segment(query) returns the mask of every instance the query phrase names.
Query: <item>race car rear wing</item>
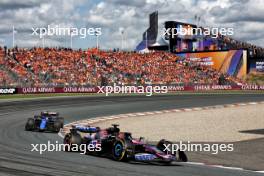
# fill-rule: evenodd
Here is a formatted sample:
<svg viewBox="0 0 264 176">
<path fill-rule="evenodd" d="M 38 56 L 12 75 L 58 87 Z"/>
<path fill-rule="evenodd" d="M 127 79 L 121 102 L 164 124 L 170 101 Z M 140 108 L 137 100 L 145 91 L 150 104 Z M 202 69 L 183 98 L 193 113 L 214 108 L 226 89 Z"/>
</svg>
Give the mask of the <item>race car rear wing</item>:
<svg viewBox="0 0 264 176">
<path fill-rule="evenodd" d="M 85 133 L 95 133 L 99 131 L 101 129 L 98 127 L 93 127 L 87 126 L 89 127 L 86 126 L 76 125 L 71 127 L 73 127 L 73 131 L 74 130 Z"/>
</svg>

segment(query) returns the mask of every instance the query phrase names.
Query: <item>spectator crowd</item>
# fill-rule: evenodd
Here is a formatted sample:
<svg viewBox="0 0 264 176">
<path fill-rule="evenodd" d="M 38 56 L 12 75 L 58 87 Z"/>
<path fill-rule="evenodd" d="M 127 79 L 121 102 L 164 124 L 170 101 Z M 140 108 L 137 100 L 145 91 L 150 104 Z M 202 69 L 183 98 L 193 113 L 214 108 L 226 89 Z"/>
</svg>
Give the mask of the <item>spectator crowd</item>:
<svg viewBox="0 0 264 176">
<path fill-rule="evenodd" d="M 132 52 L 126 52 L 104 51 L 95 49 L 81 50 L 73 50 L 65 48 L 35 48 L 29 49 L 19 48 L 15 48 L 7 51 L 0 47 L 0 86 L 11 86 L 24 87 L 32 86 L 36 87 L 47 86 L 53 87 L 74 86 L 87 86 L 121 84 L 121 83 L 129 85 L 162 84 L 192 85 L 201 84 L 219 84 L 219 78 L 223 79 L 229 83 L 236 84 L 241 80 L 223 74 L 207 66 L 201 66 L 167 52 L 155 52 L 143 54 Z"/>
<path fill-rule="evenodd" d="M 233 50 L 242 49 L 247 49 L 249 52 L 250 57 L 256 57 L 261 58 L 259 57 L 264 57 L 264 48 L 258 46 L 245 42 L 237 40 L 234 39 L 228 36 L 219 35 L 218 37 L 218 41 L 220 44 L 220 50 L 225 49 L 235 49 Z"/>
</svg>

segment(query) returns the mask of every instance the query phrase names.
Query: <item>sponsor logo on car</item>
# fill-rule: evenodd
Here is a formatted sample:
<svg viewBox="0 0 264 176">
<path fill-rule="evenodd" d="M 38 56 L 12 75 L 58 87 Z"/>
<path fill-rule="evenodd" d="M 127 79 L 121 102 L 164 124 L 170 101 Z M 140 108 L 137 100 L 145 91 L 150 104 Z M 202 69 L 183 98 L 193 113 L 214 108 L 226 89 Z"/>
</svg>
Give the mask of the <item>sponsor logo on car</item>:
<svg viewBox="0 0 264 176">
<path fill-rule="evenodd" d="M 142 161 L 153 160 L 157 158 L 155 155 L 151 154 L 136 154 L 135 156 L 135 160 Z"/>
</svg>

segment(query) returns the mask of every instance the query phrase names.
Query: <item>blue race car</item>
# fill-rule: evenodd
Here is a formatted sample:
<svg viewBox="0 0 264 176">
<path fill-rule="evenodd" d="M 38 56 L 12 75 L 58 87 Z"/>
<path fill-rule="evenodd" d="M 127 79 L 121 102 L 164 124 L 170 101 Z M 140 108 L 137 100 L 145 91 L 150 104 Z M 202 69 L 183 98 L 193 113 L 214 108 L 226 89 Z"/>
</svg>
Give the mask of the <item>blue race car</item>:
<svg viewBox="0 0 264 176">
<path fill-rule="evenodd" d="M 64 125 L 64 118 L 59 116 L 59 113 L 55 112 L 51 112 L 45 111 L 43 112 L 41 112 L 40 115 L 36 115 L 32 118 L 28 118 L 27 122 L 25 126 L 25 130 L 28 131 L 39 131 L 44 132 L 42 131 L 59 132 L 61 127 L 62 129 Z"/>
</svg>

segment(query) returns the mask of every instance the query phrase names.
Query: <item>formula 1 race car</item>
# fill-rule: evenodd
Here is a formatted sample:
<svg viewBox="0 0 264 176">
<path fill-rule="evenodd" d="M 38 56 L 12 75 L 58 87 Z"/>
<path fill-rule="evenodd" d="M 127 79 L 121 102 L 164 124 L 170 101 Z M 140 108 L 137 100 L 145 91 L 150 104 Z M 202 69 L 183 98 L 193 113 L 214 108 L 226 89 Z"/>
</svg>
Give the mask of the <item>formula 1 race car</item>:
<svg viewBox="0 0 264 176">
<path fill-rule="evenodd" d="M 91 154 L 109 157 L 115 160 L 120 161 L 131 161 L 154 162 L 160 162 L 168 164 L 175 161 L 187 162 L 187 158 L 186 154 L 182 151 L 177 150 L 177 154 L 170 151 L 165 151 L 165 144 L 170 144 L 172 143 L 163 139 L 159 141 L 156 145 L 147 144 L 142 137 L 138 139 L 132 138 L 131 133 L 127 132 L 120 132 L 120 130 L 116 124 L 114 124 L 110 127 L 105 129 L 100 129 L 99 127 L 81 126 L 80 125 L 72 126 L 69 133 L 66 134 L 64 138 L 64 144 L 66 144 L 70 147 L 65 151 L 72 151 L 70 146 L 81 145 L 101 145 L 101 151 L 87 151 L 86 154 Z"/>
<path fill-rule="evenodd" d="M 36 115 L 32 118 L 28 118 L 27 122 L 25 126 L 25 130 L 28 131 L 33 131 L 37 130 L 42 132 L 45 131 L 55 132 L 59 132 L 62 127 L 63 129 L 64 123 L 64 118 L 59 116 L 59 113 L 55 112 L 51 112 L 46 111 L 42 112 L 41 111 L 40 115 Z"/>
</svg>

